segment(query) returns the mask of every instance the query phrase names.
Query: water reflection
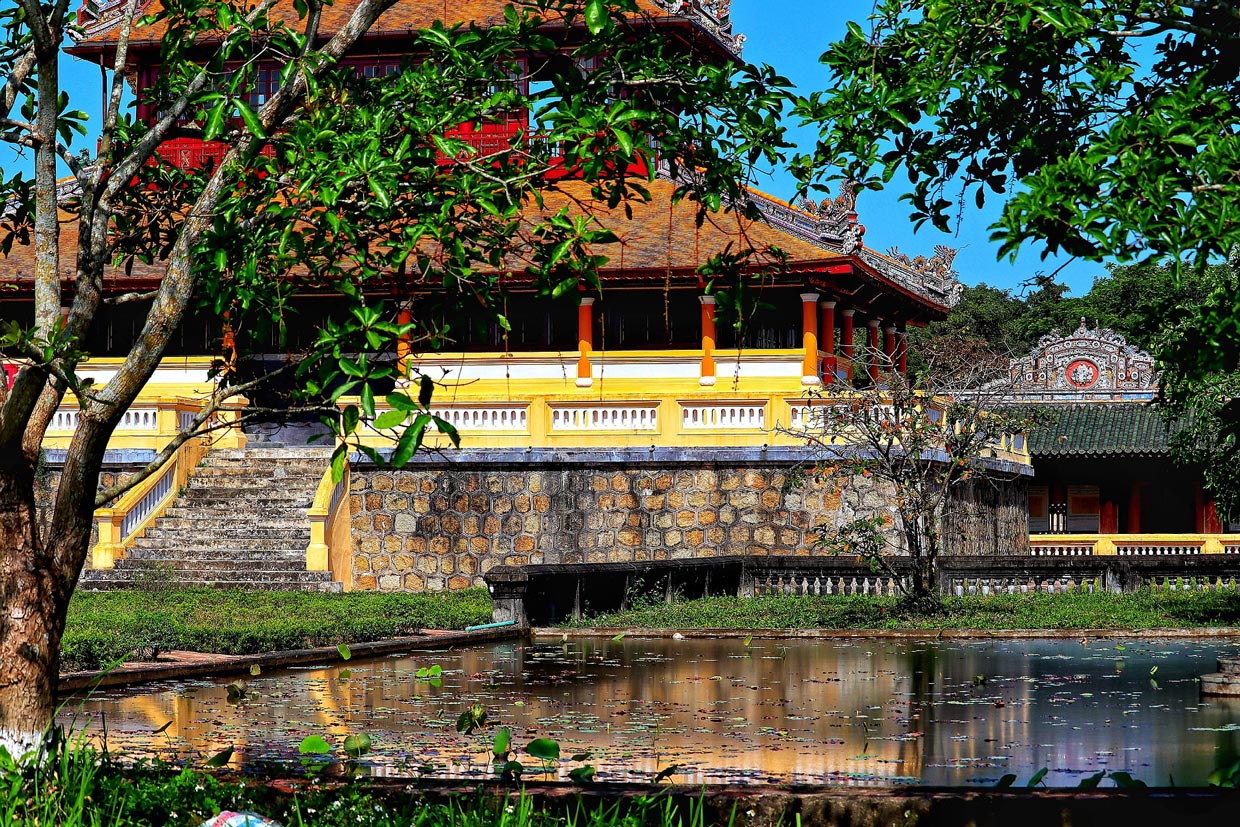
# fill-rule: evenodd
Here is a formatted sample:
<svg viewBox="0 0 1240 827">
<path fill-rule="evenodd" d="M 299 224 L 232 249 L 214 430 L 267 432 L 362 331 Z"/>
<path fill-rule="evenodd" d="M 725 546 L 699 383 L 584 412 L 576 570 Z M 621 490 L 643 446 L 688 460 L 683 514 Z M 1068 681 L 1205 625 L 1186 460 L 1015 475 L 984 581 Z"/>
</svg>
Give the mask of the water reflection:
<svg viewBox="0 0 1240 827">
<path fill-rule="evenodd" d="M 1240 707 L 1224 701 L 1199 699 L 1196 676 L 1213 669 L 1217 656 L 1240 651 L 1235 641 L 1009 641 L 957 642 L 830 641 L 652 640 L 627 638 L 496 644 L 455 652 L 431 651 L 328 669 L 287 670 L 249 679 L 247 697 L 229 703 L 224 679 L 163 684 L 103 693 L 66 710 L 100 739 L 106 722 L 108 745 L 134 754 L 205 755 L 232 746 L 235 766 L 298 761 L 297 744 L 310 733 L 336 740 L 356 731 L 371 734 L 377 747 L 367 763 L 376 774 L 484 775 L 490 737 L 457 734 L 455 717 L 473 701 L 486 705 L 492 719 L 510 727 L 519 746 L 538 736 L 558 739 L 565 755 L 589 749 L 602 779 L 643 779 L 674 764 L 681 782 L 744 782 L 990 784 L 1007 772 L 1024 780 L 1045 765 L 1050 785 L 1073 786 L 1097 770 L 1125 770 L 1151 784 L 1200 784 L 1214 767 L 1234 759 L 1240 746 Z M 416 678 L 417 669 L 437 663 L 444 669 L 440 684 Z"/>
</svg>

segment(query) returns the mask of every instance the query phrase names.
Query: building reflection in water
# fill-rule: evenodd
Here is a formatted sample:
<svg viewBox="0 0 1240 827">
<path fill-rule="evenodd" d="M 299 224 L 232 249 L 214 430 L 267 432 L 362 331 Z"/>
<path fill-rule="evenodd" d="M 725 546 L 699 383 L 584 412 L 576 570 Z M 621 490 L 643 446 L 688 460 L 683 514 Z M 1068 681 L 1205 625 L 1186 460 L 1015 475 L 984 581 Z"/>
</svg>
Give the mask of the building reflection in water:
<svg viewBox="0 0 1240 827">
<path fill-rule="evenodd" d="M 105 719 L 111 749 L 186 758 L 233 747 L 235 766 L 298 760 L 297 745 L 309 733 L 340 739 L 352 732 L 368 732 L 377 746 L 369 761 L 375 774 L 486 775 L 490 736 L 463 736 L 454 730 L 458 713 L 475 701 L 485 704 L 492 720 L 512 728 L 516 745 L 541 736 L 560 740 L 564 756 L 588 750 L 601 778 L 643 779 L 673 764 L 681 768 L 674 779 L 687 783 L 737 782 L 989 784 L 1010 771 L 1023 780 L 1045 765 L 1048 784 L 1075 785 L 1084 774 L 1122 769 L 1153 784 L 1202 782 L 1213 768 L 1237 756 L 1240 706 L 1199 699 L 1195 676 L 1213 669 L 1216 656 L 1238 651 L 1232 642 L 1146 641 L 1117 645 L 1111 641 L 821 641 L 627 639 L 495 644 L 457 652 L 425 652 L 342 667 L 286 670 L 249 680 L 246 698 L 229 703 L 224 679 L 144 686 L 70 703 L 66 712 L 101 738 Z M 438 683 L 416 678 L 416 669 L 438 663 L 445 670 Z M 566 761 L 557 771 L 563 777 L 575 764 Z"/>
</svg>

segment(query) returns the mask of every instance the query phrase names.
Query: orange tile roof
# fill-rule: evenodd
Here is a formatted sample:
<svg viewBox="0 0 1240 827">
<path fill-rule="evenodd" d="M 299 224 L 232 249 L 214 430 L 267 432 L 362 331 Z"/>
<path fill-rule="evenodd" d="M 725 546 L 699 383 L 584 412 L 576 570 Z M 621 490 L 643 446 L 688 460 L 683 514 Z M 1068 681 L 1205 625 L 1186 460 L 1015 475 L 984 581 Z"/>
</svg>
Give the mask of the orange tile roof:
<svg viewBox="0 0 1240 827">
<path fill-rule="evenodd" d="M 437 20 L 449 25 L 475 23 L 483 27 L 503 20 L 505 7 L 512 4 L 512 0 L 398 0 L 376 23 L 368 33 L 369 37 L 402 34 L 429 27 Z M 106 15 L 96 22 L 85 24 L 86 36 L 69 50 L 79 55 L 96 53 L 115 43 L 119 30 L 115 24 L 122 6 L 113 2 L 116 10 L 111 16 Z M 329 36 L 340 29 L 352 14 L 353 5 L 345 0 L 323 7 L 319 33 Z M 689 23 L 697 18 L 671 15 L 652 0 L 636 0 L 642 15 L 654 19 L 673 19 Z M 131 44 L 158 43 L 166 32 L 166 25 L 162 22 L 133 31 Z M 298 19 L 293 0 L 276 0 L 271 13 L 273 19 L 296 26 Z M 139 11 L 140 15 L 153 13 L 163 8 L 162 0 L 144 0 Z M 717 38 L 731 36 L 715 34 Z"/>
</svg>

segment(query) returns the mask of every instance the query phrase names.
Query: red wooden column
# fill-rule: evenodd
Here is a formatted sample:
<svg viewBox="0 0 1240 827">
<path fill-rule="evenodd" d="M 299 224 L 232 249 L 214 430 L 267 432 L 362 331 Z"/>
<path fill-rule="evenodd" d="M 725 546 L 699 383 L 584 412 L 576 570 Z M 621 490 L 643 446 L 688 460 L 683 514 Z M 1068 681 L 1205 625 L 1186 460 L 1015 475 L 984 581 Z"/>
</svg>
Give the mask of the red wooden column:
<svg viewBox="0 0 1240 827">
<path fill-rule="evenodd" d="M 866 322 L 869 329 L 868 339 L 869 353 L 867 353 L 867 363 L 869 376 L 872 383 L 877 383 L 879 376 L 879 366 L 877 356 L 880 347 L 879 336 L 880 321 L 877 319 L 871 319 Z"/>
<path fill-rule="evenodd" d="M 1196 533 L 1217 534 L 1222 533 L 1222 525 L 1217 513 L 1217 508 L 1215 502 L 1207 496 L 1201 484 L 1196 482 L 1195 489 Z"/>
<path fill-rule="evenodd" d="M 578 326 L 579 349 L 578 372 L 576 383 L 577 387 L 590 387 L 592 383 L 592 368 L 590 360 L 590 355 L 592 351 L 593 327 L 593 297 L 582 296 L 579 303 Z"/>
<path fill-rule="evenodd" d="M 1126 525 L 1126 534 L 1141 534 L 1141 506 L 1142 488 L 1148 484 L 1144 482 L 1132 482 L 1129 487 L 1128 511 Z"/>
<path fill-rule="evenodd" d="M 801 384 L 808 386 L 822 384 L 819 376 L 817 303 L 819 298 L 819 293 L 801 293 L 800 297 L 802 302 L 803 330 L 803 343 L 804 351 Z"/>
<path fill-rule="evenodd" d="M 823 354 L 822 368 L 821 372 L 824 383 L 830 384 L 835 381 L 836 362 L 835 349 L 835 301 L 824 301 L 819 304 L 820 311 L 819 344 L 820 350 Z"/>
<path fill-rule="evenodd" d="M 407 387 L 409 383 L 410 365 L 410 358 L 412 351 L 412 334 L 408 332 L 399 335 L 396 347 L 398 367 L 398 374 L 396 382 L 397 387 Z M 403 306 L 398 312 L 396 320 L 397 324 L 403 326 L 412 323 L 412 315 L 408 306 Z"/>
<path fill-rule="evenodd" d="M 854 375 L 853 362 L 855 357 L 854 336 L 854 318 L 855 310 L 848 308 L 839 311 L 842 317 L 841 340 L 840 353 L 848 363 L 847 370 L 850 381 Z"/>
<path fill-rule="evenodd" d="M 711 296 L 700 296 L 701 308 L 702 344 L 702 356 L 700 370 L 700 386 L 712 386 L 716 384 L 716 365 L 713 354 L 716 344 L 716 299 Z"/>
<path fill-rule="evenodd" d="M 885 361 L 884 367 L 893 372 L 895 371 L 897 366 L 896 349 L 896 334 L 897 328 L 893 325 L 889 325 L 883 328 L 884 338 L 883 353 L 884 351 Z"/>
<path fill-rule="evenodd" d="M 902 329 L 898 334 L 897 357 L 897 370 L 902 376 L 907 376 L 908 347 L 907 332 Z"/>
</svg>

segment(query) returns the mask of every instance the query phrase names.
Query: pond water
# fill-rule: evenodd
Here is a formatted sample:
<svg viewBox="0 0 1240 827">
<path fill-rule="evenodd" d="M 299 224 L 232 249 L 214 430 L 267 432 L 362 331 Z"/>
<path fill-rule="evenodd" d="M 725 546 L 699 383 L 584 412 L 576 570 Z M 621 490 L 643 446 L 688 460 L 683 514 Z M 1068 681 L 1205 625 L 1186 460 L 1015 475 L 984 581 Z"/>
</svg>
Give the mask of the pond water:
<svg viewBox="0 0 1240 827">
<path fill-rule="evenodd" d="M 563 756 L 589 750 L 600 780 L 638 780 L 677 764 L 677 782 L 990 785 L 1009 772 L 1024 781 L 1044 766 L 1050 786 L 1075 786 L 1089 773 L 1124 770 L 1152 785 L 1202 784 L 1214 768 L 1240 755 L 1240 702 L 1200 698 L 1196 676 L 1214 671 L 1218 655 L 1240 655 L 1240 641 L 1145 640 L 1007 641 L 772 640 L 623 638 L 499 643 L 452 651 L 429 651 L 326 668 L 289 669 L 249 678 L 246 697 L 230 701 L 225 686 L 233 677 L 165 683 L 104 692 L 68 703 L 65 715 L 100 739 L 106 727 L 108 746 L 131 754 L 186 758 L 233 748 L 232 766 L 255 769 L 299 761 L 298 746 L 305 735 L 320 734 L 335 745 L 352 732 L 371 735 L 375 749 L 363 762 L 374 775 L 485 776 L 491 735 L 458 735 L 455 720 L 473 702 L 484 704 L 492 721 L 510 727 L 517 747 L 542 736 L 560 741 Z M 437 664 L 444 670 L 437 682 L 417 678 L 417 670 Z M 578 764 L 566 760 L 558 770 L 562 776 Z"/>
</svg>

